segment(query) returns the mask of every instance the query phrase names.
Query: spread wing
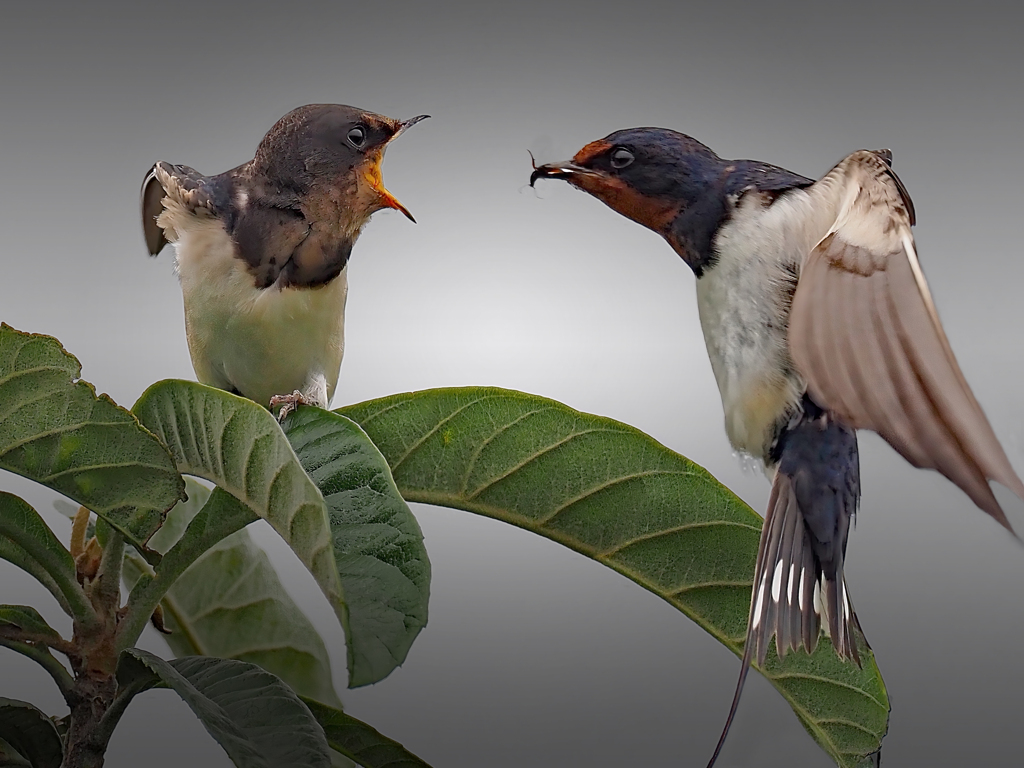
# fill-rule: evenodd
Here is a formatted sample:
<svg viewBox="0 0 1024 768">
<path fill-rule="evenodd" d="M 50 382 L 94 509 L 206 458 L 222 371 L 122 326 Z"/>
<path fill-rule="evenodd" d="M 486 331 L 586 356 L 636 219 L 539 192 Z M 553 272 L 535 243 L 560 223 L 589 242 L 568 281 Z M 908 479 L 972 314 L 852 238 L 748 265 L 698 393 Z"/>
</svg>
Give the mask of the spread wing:
<svg viewBox="0 0 1024 768">
<path fill-rule="evenodd" d="M 959 486 L 978 506 L 1013 531 L 988 482 L 995 479 L 1024 499 L 1024 485 L 1011 466 L 988 421 L 967 384 L 943 330 L 917 257 L 911 230 L 914 214 L 908 194 L 890 167 L 891 154 L 862 151 L 849 156 L 818 183 L 822 195 L 838 196 L 838 215 L 831 231 L 804 260 L 793 302 L 789 333 L 790 350 L 797 369 L 807 382 L 810 396 L 852 427 L 875 430 L 914 466 L 935 469 Z"/>
<path fill-rule="evenodd" d="M 151 255 L 157 255 L 168 242 L 162 227 L 157 223 L 157 219 L 163 211 L 165 198 L 172 200 L 190 213 L 215 215 L 217 211 L 208 178 L 188 166 L 157 162 L 147 174 L 141 187 L 141 206 L 143 230 L 148 250 Z"/>
</svg>

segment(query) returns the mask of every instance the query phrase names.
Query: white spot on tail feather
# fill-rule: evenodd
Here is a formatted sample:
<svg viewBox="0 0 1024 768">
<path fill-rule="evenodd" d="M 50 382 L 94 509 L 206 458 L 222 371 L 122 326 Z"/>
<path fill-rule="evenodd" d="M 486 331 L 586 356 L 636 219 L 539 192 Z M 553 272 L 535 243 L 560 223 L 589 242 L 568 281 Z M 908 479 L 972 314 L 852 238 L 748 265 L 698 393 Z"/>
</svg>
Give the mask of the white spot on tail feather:
<svg viewBox="0 0 1024 768">
<path fill-rule="evenodd" d="M 760 623 L 762 611 L 765 585 L 764 581 L 762 580 L 757 592 L 752 623 L 752 626 L 756 628 Z"/>
<path fill-rule="evenodd" d="M 813 609 L 815 613 L 820 616 L 822 611 L 822 597 L 821 580 L 816 581 L 813 593 Z"/>
<path fill-rule="evenodd" d="M 778 602 L 780 595 L 783 570 L 783 564 L 780 559 L 775 568 L 772 585 L 772 597 L 773 601 Z"/>
<path fill-rule="evenodd" d="M 788 602 L 791 606 L 793 602 L 793 592 L 795 584 L 795 563 L 792 563 L 790 568 L 787 593 L 788 593 Z"/>
<path fill-rule="evenodd" d="M 801 570 L 798 595 L 799 597 L 799 605 L 801 612 L 804 610 L 805 602 L 805 589 L 806 569 L 804 566 Z"/>
</svg>

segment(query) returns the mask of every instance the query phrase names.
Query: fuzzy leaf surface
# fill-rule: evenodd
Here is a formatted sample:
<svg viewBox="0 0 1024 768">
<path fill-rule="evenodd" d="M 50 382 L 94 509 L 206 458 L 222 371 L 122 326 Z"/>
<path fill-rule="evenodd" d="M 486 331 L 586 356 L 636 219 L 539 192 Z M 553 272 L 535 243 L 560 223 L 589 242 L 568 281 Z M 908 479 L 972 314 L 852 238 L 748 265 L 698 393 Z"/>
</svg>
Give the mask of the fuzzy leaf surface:
<svg viewBox="0 0 1024 768">
<path fill-rule="evenodd" d="M 284 539 L 309 570 L 328 599 L 343 626 L 348 622 L 340 581 L 334 559 L 330 528 L 323 496 L 306 474 L 274 416 L 254 402 L 211 387 L 188 381 L 168 380 L 152 385 L 140 398 L 132 410 L 142 422 L 163 440 L 170 450 L 180 472 L 209 480 L 247 506 L 255 516 L 265 519 Z"/>
<path fill-rule="evenodd" d="M 320 490 L 327 504 L 335 557 L 348 608 L 346 634 L 350 688 L 382 680 L 404 661 L 413 642 L 427 620 L 431 568 L 419 525 L 395 484 L 385 459 L 358 425 L 343 416 L 313 407 L 301 407 L 287 417 L 283 428 L 304 468 Z"/>
<path fill-rule="evenodd" d="M 180 696 L 239 768 L 275 768 L 282 765 L 291 768 L 330 768 L 330 751 L 323 732 L 305 704 L 277 677 L 255 665 L 235 660 L 200 657 L 188 657 L 169 662 L 140 649 L 131 649 L 122 653 L 118 669 L 118 685 L 126 686 L 149 676 L 164 683 Z"/>
<path fill-rule="evenodd" d="M 79 379 L 81 364 L 52 337 L 21 332 L 0 323 L 0 467 L 46 485 L 96 512 L 140 546 L 157 530 L 166 511 L 183 495 L 183 482 L 164 446 L 128 411 L 115 404 L 107 395 L 97 395 L 92 385 Z"/>
<path fill-rule="evenodd" d="M 615 569 L 678 608 L 737 655 L 741 656 L 762 519 L 707 471 L 634 428 L 606 418 L 582 413 L 545 398 L 494 388 L 456 388 L 403 394 L 338 409 L 360 425 L 388 460 L 397 485 L 407 500 L 463 509 L 534 531 Z M 889 702 L 874 656 L 862 641 L 860 645 L 863 670 L 839 660 L 826 640 L 811 657 L 797 652 L 780 662 L 772 651 L 762 673 L 790 703 L 801 723 L 837 764 L 846 768 L 863 765 L 879 748 L 888 725 Z"/>
</svg>

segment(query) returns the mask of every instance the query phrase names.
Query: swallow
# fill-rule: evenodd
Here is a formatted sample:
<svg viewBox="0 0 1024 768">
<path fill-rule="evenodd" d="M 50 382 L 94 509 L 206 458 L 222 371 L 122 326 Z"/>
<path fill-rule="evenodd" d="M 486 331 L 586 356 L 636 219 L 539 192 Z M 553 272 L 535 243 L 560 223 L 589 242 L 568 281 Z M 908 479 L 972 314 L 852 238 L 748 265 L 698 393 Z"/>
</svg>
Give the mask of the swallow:
<svg viewBox="0 0 1024 768">
<path fill-rule="evenodd" d="M 617 131 L 582 148 L 571 161 L 534 166 L 530 181 L 560 178 L 663 237 L 694 273 L 701 328 L 724 408 L 726 432 L 734 449 L 761 460 L 772 482 L 755 568 L 741 671 L 726 724 L 708 768 L 716 762 L 733 719 L 752 658 L 763 666 L 773 636 L 779 657 L 796 650 L 813 651 L 823 628 L 840 657 L 860 664 L 857 636 L 863 637 L 843 575 L 849 527 L 859 506 L 860 482 L 856 429 L 874 430 L 915 467 L 937 470 L 963 490 L 976 505 L 1014 533 L 988 482 L 995 480 L 1024 499 L 1024 489 L 965 379 L 944 332 L 919 261 L 912 233 L 916 213 L 907 189 L 893 170 L 889 150 L 853 152 L 817 181 L 760 161 L 722 159 L 698 140 L 671 130 L 647 127 Z"/>
<path fill-rule="evenodd" d="M 347 293 L 347 266 L 356 239 L 374 211 L 395 208 L 415 223 L 413 216 L 382 184 L 381 164 L 387 144 L 428 115 L 401 121 L 345 105 L 315 104 L 297 108 L 280 119 L 262 139 L 252 160 L 216 176 L 204 176 L 188 166 L 157 162 L 145 177 L 141 192 L 143 230 L 149 254 L 155 257 L 169 241 L 175 248 L 177 272 L 183 293 L 187 342 L 198 381 L 239 394 L 270 408 L 283 402 L 287 410 L 302 402 L 328 408 L 338 381 L 344 348 L 344 316 Z"/>
</svg>

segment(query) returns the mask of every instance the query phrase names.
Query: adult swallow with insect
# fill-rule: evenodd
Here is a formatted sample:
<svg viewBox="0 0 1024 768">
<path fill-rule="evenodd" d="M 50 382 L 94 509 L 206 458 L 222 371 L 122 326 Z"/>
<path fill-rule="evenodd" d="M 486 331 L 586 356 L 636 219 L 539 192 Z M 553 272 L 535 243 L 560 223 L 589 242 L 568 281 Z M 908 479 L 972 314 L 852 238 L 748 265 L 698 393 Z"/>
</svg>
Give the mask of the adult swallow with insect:
<svg viewBox="0 0 1024 768">
<path fill-rule="evenodd" d="M 773 479 L 755 567 L 742 666 L 727 721 L 708 768 L 716 761 L 731 725 L 752 658 L 763 664 L 773 636 L 780 656 L 794 649 L 813 651 L 823 626 L 840 657 L 859 663 L 859 624 L 845 583 L 844 564 L 849 527 L 859 504 L 860 482 L 856 429 L 874 430 L 915 467 L 935 469 L 959 486 L 975 504 L 1013 532 L 988 482 L 994 479 L 1024 499 L 1024 488 L 964 378 L 941 325 L 920 265 L 911 230 L 916 218 L 909 192 L 894 172 L 889 150 L 853 152 L 817 181 L 759 161 L 727 161 L 690 136 L 657 127 L 621 130 L 583 147 L 571 161 L 535 166 L 530 181 L 560 178 L 662 236 L 695 273 L 700 322 L 724 408 L 726 432 L 733 447 L 762 461 Z"/>
</svg>

